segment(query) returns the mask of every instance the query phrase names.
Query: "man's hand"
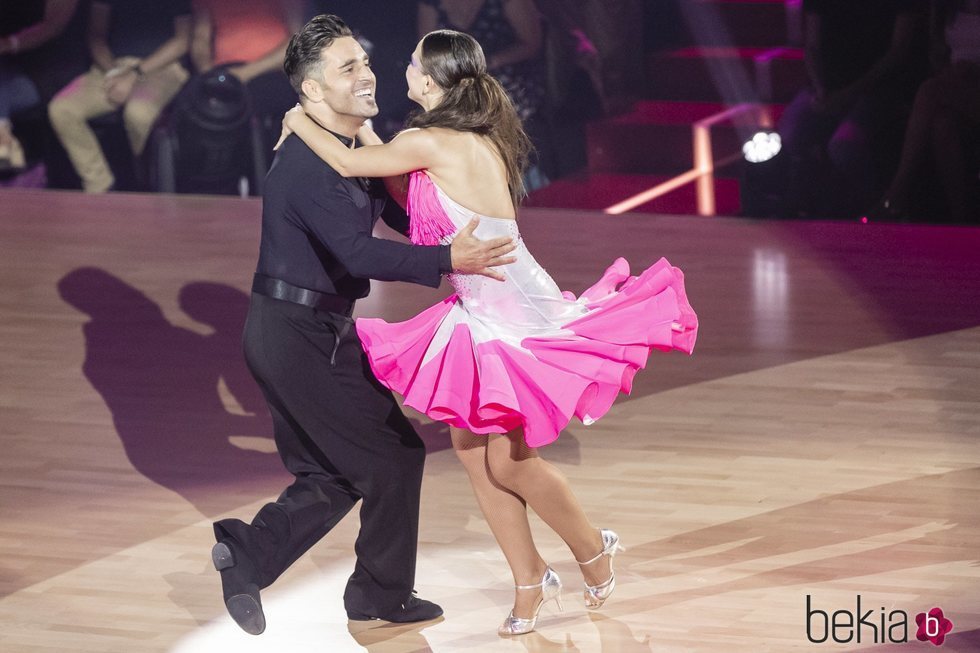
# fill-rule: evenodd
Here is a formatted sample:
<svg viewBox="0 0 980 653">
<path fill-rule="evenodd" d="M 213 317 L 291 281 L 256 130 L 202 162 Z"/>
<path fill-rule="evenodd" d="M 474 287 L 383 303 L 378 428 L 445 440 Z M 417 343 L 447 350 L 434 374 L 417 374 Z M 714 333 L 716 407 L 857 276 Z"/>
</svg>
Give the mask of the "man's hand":
<svg viewBox="0 0 980 653">
<path fill-rule="evenodd" d="M 227 72 L 239 80 L 242 84 L 246 84 L 253 79 L 254 75 L 251 70 L 247 65 L 244 64 L 227 68 Z"/>
<path fill-rule="evenodd" d="M 113 69 L 106 74 L 103 86 L 108 101 L 114 105 L 120 106 L 128 100 L 139 77 L 137 72 L 134 68 L 130 67 L 125 69 Z"/>
<path fill-rule="evenodd" d="M 491 268 L 516 262 L 516 258 L 507 255 L 515 250 L 517 245 L 511 238 L 503 237 L 486 241 L 482 241 L 474 237 L 473 233 L 479 223 L 479 218 L 474 218 L 456 236 L 451 245 L 451 258 L 453 270 L 458 273 L 483 275 L 504 282 L 504 275 Z"/>
</svg>

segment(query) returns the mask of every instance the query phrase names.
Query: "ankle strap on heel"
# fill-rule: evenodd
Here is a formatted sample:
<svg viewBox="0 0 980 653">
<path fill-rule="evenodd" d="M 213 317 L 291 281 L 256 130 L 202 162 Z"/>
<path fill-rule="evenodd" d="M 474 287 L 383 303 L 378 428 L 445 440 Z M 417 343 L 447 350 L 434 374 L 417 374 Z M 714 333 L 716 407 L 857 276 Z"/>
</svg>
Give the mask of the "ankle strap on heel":
<svg viewBox="0 0 980 653">
<path fill-rule="evenodd" d="M 515 589 L 521 590 L 541 588 L 544 586 L 544 581 L 536 584 L 530 585 L 514 585 Z"/>
<path fill-rule="evenodd" d="M 603 555 L 607 555 L 607 550 L 603 549 L 594 557 L 587 561 L 583 562 L 576 560 L 577 564 L 582 565 L 587 565 L 592 563 L 600 559 Z"/>
</svg>

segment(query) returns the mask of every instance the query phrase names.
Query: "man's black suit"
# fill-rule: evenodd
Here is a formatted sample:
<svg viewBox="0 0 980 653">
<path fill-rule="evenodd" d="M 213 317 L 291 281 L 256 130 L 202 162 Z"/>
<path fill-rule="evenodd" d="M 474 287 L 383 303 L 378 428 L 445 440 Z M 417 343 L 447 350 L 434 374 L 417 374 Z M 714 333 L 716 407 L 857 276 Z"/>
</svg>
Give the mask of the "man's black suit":
<svg viewBox="0 0 980 653">
<path fill-rule="evenodd" d="M 244 335 L 245 358 L 264 394 L 273 417 L 276 444 L 286 467 L 296 478 L 275 502 L 263 506 L 250 525 L 233 518 L 214 523 L 216 539 L 233 542 L 236 557 L 247 556 L 260 588 L 268 586 L 361 500 L 361 529 L 355 545 L 357 563 L 344 595 L 347 612 L 378 616 L 395 610 L 409 599 L 414 584 L 420 488 L 425 451 L 422 442 L 387 390 L 374 378 L 354 330 L 349 310 L 316 308 L 253 292 Z M 268 175 L 263 206 L 262 235 L 257 277 L 278 280 L 292 287 L 322 292 L 343 304 L 368 295 L 370 278 L 407 281 L 435 287 L 450 267 L 449 247 L 418 247 L 371 237 L 372 229 L 386 202 L 377 182 L 341 178 L 294 135 L 284 142 Z M 404 212 L 388 209 L 384 220 L 403 233 L 408 229 Z"/>
</svg>

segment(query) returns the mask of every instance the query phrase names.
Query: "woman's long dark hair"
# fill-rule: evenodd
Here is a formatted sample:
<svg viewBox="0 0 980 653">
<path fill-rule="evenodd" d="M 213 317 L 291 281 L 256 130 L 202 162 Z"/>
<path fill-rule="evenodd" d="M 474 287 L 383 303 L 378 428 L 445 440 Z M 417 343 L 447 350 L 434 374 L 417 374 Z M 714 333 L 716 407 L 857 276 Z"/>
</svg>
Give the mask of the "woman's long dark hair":
<svg viewBox="0 0 980 653">
<path fill-rule="evenodd" d="M 491 140 L 505 164 L 512 201 L 516 207 L 527 193 L 522 179 L 532 148 L 531 142 L 524 130 L 511 100 L 499 82 L 488 73 L 484 54 L 478 42 L 467 34 L 452 30 L 438 30 L 425 35 L 421 45 L 421 67 L 445 93 L 439 105 L 430 111 L 416 114 L 409 119 L 409 127 L 439 127 L 485 135 Z"/>
</svg>

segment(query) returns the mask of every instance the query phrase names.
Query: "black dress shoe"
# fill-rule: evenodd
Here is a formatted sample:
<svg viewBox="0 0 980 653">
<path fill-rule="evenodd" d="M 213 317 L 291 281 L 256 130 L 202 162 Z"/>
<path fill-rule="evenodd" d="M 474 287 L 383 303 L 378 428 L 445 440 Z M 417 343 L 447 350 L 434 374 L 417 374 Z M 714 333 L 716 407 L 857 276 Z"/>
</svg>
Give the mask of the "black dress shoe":
<svg viewBox="0 0 980 653">
<path fill-rule="evenodd" d="M 413 594 L 407 601 L 398 608 L 388 613 L 381 615 L 371 615 L 349 610 L 347 612 L 349 619 L 353 621 L 381 620 L 396 623 L 408 623 L 426 621 L 438 618 L 444 614 L 440 606 L 432 602 L 419 598 Z"/>
<path fill-rule="evenodd" d="M 265 629 L 266 623 L 262 608 L 257 577 L 254 567 L 245 555 L 235 555 L 234 544 L 228 541 L 221 541 L 212 546 L 212 560 L 216 570 L 220 572 L 225 605 L 229 613 L 236 623 L 246 632 L 253 635 L 260 635 Z"/>
</svg>

